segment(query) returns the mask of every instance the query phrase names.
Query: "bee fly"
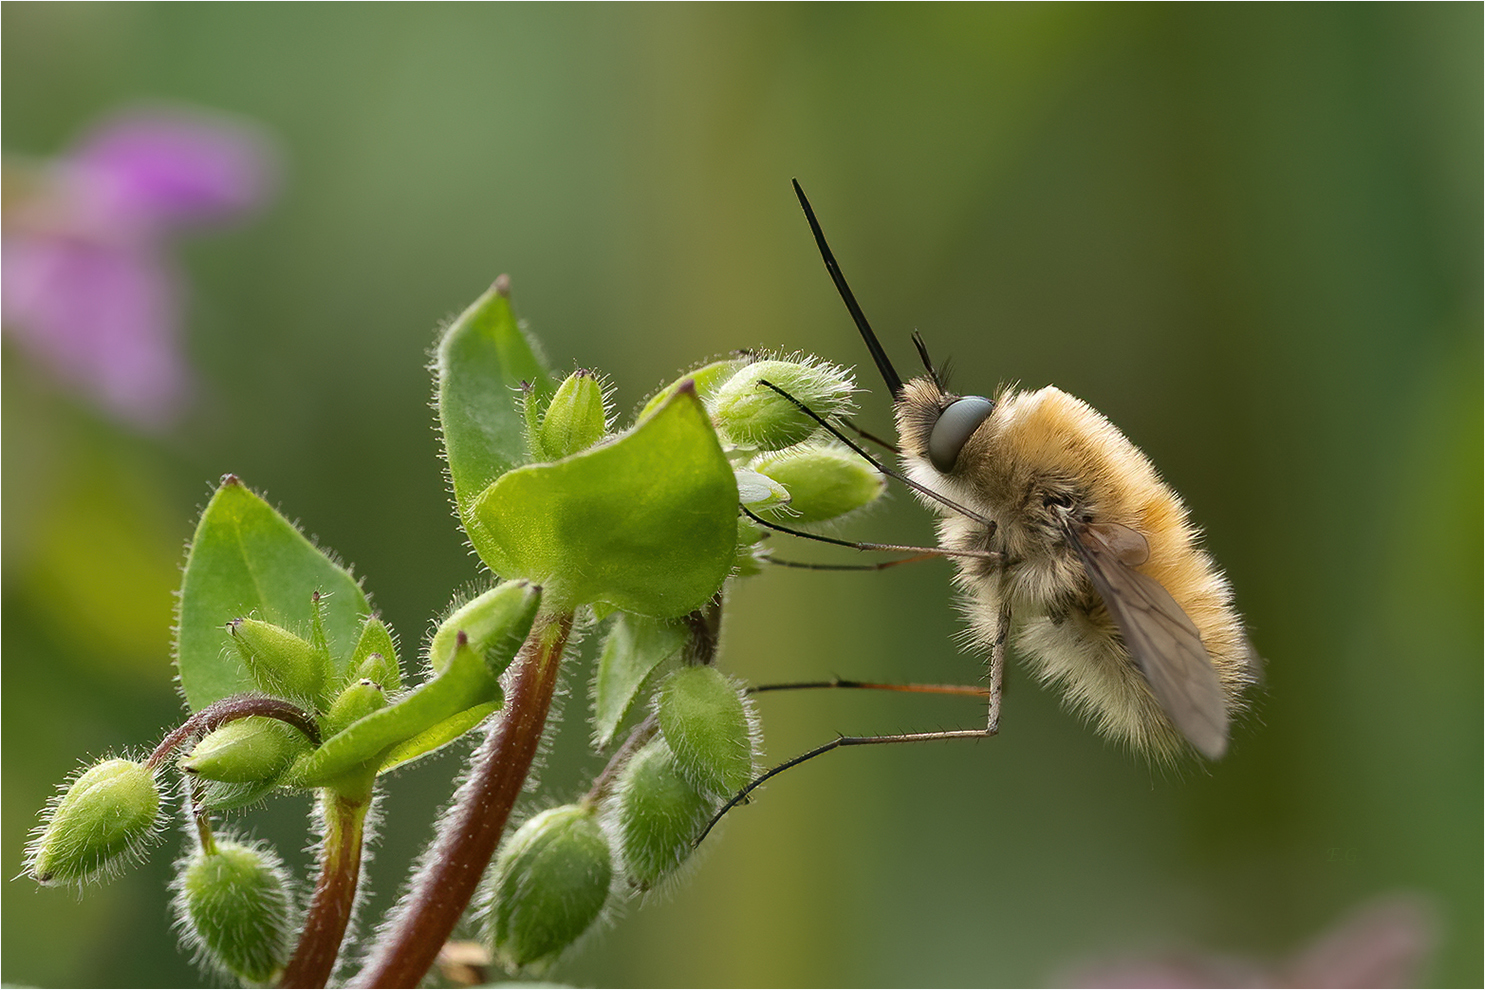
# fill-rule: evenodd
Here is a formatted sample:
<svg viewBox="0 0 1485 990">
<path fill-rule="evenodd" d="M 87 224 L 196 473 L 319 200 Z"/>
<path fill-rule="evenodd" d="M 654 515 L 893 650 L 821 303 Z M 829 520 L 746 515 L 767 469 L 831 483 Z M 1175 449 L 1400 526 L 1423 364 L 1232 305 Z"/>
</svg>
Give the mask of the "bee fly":
<svg viewBox="0 0 1485 990">
<path fill-rule="evenodd" d="M 1100 731 L 1158 759 L 1173 759 L 1187 744 L 1211 760 L 1225 754 L 1232 716 L 1244 707 L 1243 693 L 1259 679 L 1260 665 L 1233 604 L 1230 584 L 1203 549 L 1180 496 L 1161 480 L 1149 459 L 1097 410 L 1051 385 L 1031 392 L 1005 388 L 993 397 L 952 394 L 934 368 L 919 334 L 913 338 L 927 372 L 904 383 L 895 370 L 840 271 L 804 191 L 795 188 L 827 269 L 893 397 L 903 473 L 881 469 L 904 482 L 938 515 L 939 553 L 957 559 L 956 581 L 974 645 L 989 655 L 988 685 L 981 688 L 921 685 L 901 688 L 988 695 L 986 728 L 839 738 L 761 776 L 747 790 L 789 767 L 841 746 L 989 737 L 997 733 L 1006 647 L 1012 643 L 1040 681 L 1061 687 L 1069 705 L 1096 722 Z M 813 686 L 894 687 L 833 681 Z M 823 425 L 864 456 L 870 456 L 828 424 Z"/>
</svg>

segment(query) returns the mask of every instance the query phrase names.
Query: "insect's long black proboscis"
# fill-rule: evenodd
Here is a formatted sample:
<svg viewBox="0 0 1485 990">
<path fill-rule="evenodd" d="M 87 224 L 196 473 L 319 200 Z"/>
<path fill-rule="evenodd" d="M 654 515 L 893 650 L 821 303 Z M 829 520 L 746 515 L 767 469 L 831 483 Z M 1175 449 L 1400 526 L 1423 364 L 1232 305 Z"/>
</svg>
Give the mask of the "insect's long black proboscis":
<svg viewBox="0 0 1485 990">
<path fill-rule="evenodd" d="M 848 285 L 828 244 L 815 214 L 798 180 L 794 179 L 792 183 L 812 231 L 826 268 L 865 342 L 894 400 L 900 398 L 904 389 L 904 384 L 886 354 L 855 297 Z"/>
<path fill-rule="evenodd" d="M 838 440 L 845 444 L 883 474 L 930 498 L 970 519 L 987 526 L 992 534 L 997 524 L 987 517 L 913 480 L 905 475 L 886 466 L 843 434 L 840 430 L 783 388 L 765 379 L 760 379 L 758 384 L 770 388 L 793 404 Z"/>
</svg>

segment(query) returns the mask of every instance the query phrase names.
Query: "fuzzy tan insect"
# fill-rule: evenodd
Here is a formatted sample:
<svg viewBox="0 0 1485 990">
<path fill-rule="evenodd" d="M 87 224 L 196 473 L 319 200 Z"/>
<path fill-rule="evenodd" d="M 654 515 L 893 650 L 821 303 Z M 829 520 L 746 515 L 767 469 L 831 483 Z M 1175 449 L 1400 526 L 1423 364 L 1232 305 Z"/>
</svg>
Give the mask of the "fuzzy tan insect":
<svg viewBox="0 0 1485 990">
<path fill-rule="evenodd" d="M 915 334 L 927 373 L 904 383 L 900 380 L 840 272 L 809 203 L 794 183 L 825 262 L 894 398 L 899 445 L 906 477 L 924 503 L 940 514 L 940 548 L 957 559 L 957 581 L 974 644 L 990 657 L 990 735 L 998 728 L 1000 679 L 1007 640 L 1041 680 L 1060 686 L 1071 706 L 1091 717 L 1103 733 L 1163 760 L 1179 753 L 1183 740 L 1210 759 L 1226 752 L 1232 716 L 1244 706 L 1244 693 L 1257 681 L 1260 669 L 1226 579 L 1203 550 L 1180 497 L 1161 480 L 1148 458 L 1098 411 L 1052 386 L 1033 391 L 1002 390 L 994 399 L 949 393 Z"/>
<path fill-rule="evenodd" d="M 783 389 L 764 381 L 877 467 L 907 484 L 940 517 L 938 549 L 852 543 L 790 529 L 744 511 L 760 526 L 857 549 L 910 551 L 955 557 L 962 609 L 969 620 L 972 644 L 989 656 L 986 686 L 881 684 L 836 680 L 759 686 L 754 691 L 839 687 L 985 696 L 989 703 L 985 728 L 839 737 L 763 773 L 718 810 L 696 841 L 701 842 L 722 817 L 768 779 L 836 748 L 988 737 L 999 732 L 1001 688 L 1008 645 L 1013 645 L 1041 681 L 1060 687 L 1070 706 L 1094 720 L 1101 732 L 1159 760 L 1173 760 L 1188 745 L 1212 760 L 1226 754 L 1232 721 L 1262 673 L 1226 579 L 1206 553 L 1178 495 L 1162 481 L 1147 457 L 1098 411 L 1051 385 L 1035 391 L 1002 390 L 994 399 L 949 392 L 916 333 L 913 338 L 927 373 L 906 382 L 899 377 L 847 284 L 798 181 L 793 184 L 827 268 L 893 397 L 903 473 L 893 472 Z"/>
</svg>

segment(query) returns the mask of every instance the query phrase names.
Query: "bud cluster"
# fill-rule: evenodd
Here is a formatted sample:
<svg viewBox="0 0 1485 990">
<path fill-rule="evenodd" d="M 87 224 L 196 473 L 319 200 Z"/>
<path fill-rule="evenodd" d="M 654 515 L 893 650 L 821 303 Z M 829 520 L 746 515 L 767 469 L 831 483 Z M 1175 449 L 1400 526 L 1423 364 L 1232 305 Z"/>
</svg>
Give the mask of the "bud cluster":
<svg viewBox="0 0 1485 990">
<path fill-rule="evenodd" d="M 822 523 L 840 519 L 874 502 L 885 490 L 885 477 L 868 462 L 835 438 L 822 423 L 850 415 L 855 382 L 848 371 L 816 358 L 798 355 L 783 357 L 750 354 L 703 365 L 688 374 L 734 464 L 740 505 L 766 522 L 787 525 Z M 748 522 L 739 523 L 739 571 L 744 576 L 758 572 L 758 562 L 752 551 L 764 532 Z M 678 387 L 679 381 L 658 393 L 645 405 L 642 416 L 660 405 Z"/>
<path fill-rule="evenodd" d="M 494 957 L 509 968 L 542 972 L 627 895 L 651 890 L 674 874 L 693 852 L 698 837 L 718 807 L 752 779 L 758 737 L 756 722 L 743 690 L 712 666 L 682 665 L 659 676 L 652 700 L 652 717 L 636 730 L 635 745 L 611 769 L 615 775 L 609 786 L 598 786 L 584 801 L 539 813 L 505 841 L 490 880 L 484 922 Z"/>
<path fill-rule="evenodd" d="M 823 425 L 849 414 L 855 382 L 844 369 L 809 357 L 743 354 L 701 366 L 650 399 L 632 430 L 614 436 L 608 384 L 584 369 L 557 383 L 519 338 L 501 287 L 496 285 L 489 321 L 458 324 L 441 344 L 439 401 L 455 502 L 473 548 L 504 582 L 453 607 L 428 639 L 423 683 L 405 687 L 395 637 L 371 609 L 360 582 L 233 476 L 226 476 L 197 528 L 183 583 L 176 655 L 191 714 L 143 761 L 107 758 L 81 771 L 49 806 L 28 850 L 27 872 L 41 884 L 80 885 L 108 877 L 132 862 L 161 831 L 163 772 L 181 774 L 191 845 L 176 864 L 174 905 L 182 941 L 216 975 L 250 984 L 325 985 L 355 902 L 364 821 L 378 775 L 456 741 L 505 704 L 504 685 L 559 661 L 575 616 L 596 614 L 609 623 L 594 683 L 594 745 L 618 750 L 583 799 L 538 813 L 506 837 L 485 877 L 480 919 L 490 953 L 509 970 L 542 973 L 624 901 L 662 887 L 681 871 L 718 811 L 753 780 L 760 738 L 747 692 L 713 666 L 724 580 L 757 571 L 763 526 L 828 523 L 872 503 L 884 489 L 882 476 Z M 301 920 L 296 884 L 276 852 L 263 842 L 213 833 L 215 819 L 279 793 L 314 791 L 324 831 L 320 880 Z M 524 381 L 519 406 L 506 399 L 517 380 Z"/>
</svg>

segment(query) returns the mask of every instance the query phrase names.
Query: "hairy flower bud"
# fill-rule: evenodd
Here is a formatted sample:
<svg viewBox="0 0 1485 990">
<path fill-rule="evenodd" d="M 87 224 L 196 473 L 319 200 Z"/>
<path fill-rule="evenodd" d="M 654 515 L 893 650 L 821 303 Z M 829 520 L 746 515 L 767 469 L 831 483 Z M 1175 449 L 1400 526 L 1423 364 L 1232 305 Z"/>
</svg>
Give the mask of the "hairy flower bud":
<svg viewBox="0 0 1485 990">
<path fill-rule="evenodd" d="M 337 697 L 321 720 L 321 727 L 324 738 L 328 739 L 367 715 L 386 707 L 387 699 L 382 687 L 370 679 L 362 679 L 346 687 Z"/>
<path fill-rule="evenodd" d="M 385 691 L 394 691 L 400 686 L 401 676 L 395 658 L 389 659 L 381 653 L 370 653 L 351 674 L 357 681 L 368 680 L 379 686 Z"/>
<path fill-rule="evenodd" d="M 683 863 L 693 850 L 696 838 L 715 809 L 715 802 L 692 786 L 677 769 L 672 751 L 663 739 L 656 738 L 633 756 L 622 772 L 615 787 L 613 826 L 618 839 L 620 860 L 628 883 L 642 890 L 648 890 Z"/>
<path fill-rule="evenodd" d="M 205 735 L 180 762 L 181 769 L 202 779 L 233 784 L 261 783 L 273 780 L 298 756 L 309 748 L 310 742 L 300 730 L 277 719 L 260 716 L 252 716 L 227 723 Z"/>
<path fill-rule="evenodd" d="M 800 447 L 759 458 L 749 467 L 779 484 L 789 493 L 787 505 L 763 505 L 753 510 L 766 519 L 782 523 L 812 523 L 836 518 L 866 506 L 880 496 L 885 489 L 885 477 L 853 451 L 837 445 Z"/>
<path fill-rule="evenodd" d="M 855 382 L 845 370 L 817 359 L 795 360 L 767 359 L 746 365 L 716 390 L 707 404 L 719 432 L 734 444 L 766 450 L 778 450 L 805 441 L 819 429 L 819 424 L 794 402 L 762 383 L 769 382 L 823 418 L 847 414 Z"/>
<path fill-rule="evenodd" d="M 673 394 L 682 382 L 690 380 L 698 397 L 707 402 L 715 391 L 739 370 L 751 363 L 751 357 L 736 357 L 708 363 L 691 371 L 650 398 L 642 409 L 637 419 L 642 419 L 659 407 Z"/>
<path fill-rule="evenodd" d="M 505 842 L 496 860 L 487 923 L 488 936 L 494 953 L 508 968 L 545 967 L 588 930 L 598 919 L 610 895 L 613 875 L 613 855 L 592 806 L 568 805 L 544 811 L 527 822 Z"/>
<path fill-rule="evenodd" d="M 436 675 L 447 668 L 457 649 L 459 633 L 464 632 L 470 649 L 483 657 L 492 675 L 500 675 L 513 659 L 527 631 L 539 602 L 537 590 L 525 582 L 513 581 L 503 583 L 462 605 L 441 622 L 429 645 L 429 661 Z"/>
<path fill-rule="evenodd" d="M 210 851 L 198 847 L 177 865 L 175 906 L 184 943 L 195 950 L 197 963 L 244 981 L 261 984 L 270 982 L 286 963 L 293 948 L 297 925 L 285 868 L 271 848 L 259 843 L 245 843 L 218 837 Z"/>
<path fill-rule="evenodd" d="M 579 369 L 569 376 L 558 389 L 541 420 L 540 445 L 546 458 L 555 460 L 575 454 L 596 444 L 605 435 L 607 414 L 603 386 L 589 370 Z"/>
<path fill-rule="evenodd" d="M 140 763 L 122 759 L 107 759 L 82 772 L 44 814 L 43 824 L 28 848 L 27 872 L 41 884 L 84 883 L 115 874 L 140 857 L 144 845 L 157 834 L 161 797 L 153 772 Z"/>
<path fill-rule="evenodd" d="M 739 688 L 712 666 L 686 667 L 669 677 L 661 687 L 658 704 L 658 716 L 661 732 L 674 753 L 678 769 L 697 790 L 718 797 L 729 797 L 748 783 L 753 773 L 753 723 Z"/>
<path fill-rule="evenodd" d="M 328 653 L 280 626 L 256 619 L 238 618 L 227 624 L 234 643 L 250 674 L 262 690 L 274 695 L 317 700 L 325 690 L 331 671 L 331 661 Z"/>
</svg>

